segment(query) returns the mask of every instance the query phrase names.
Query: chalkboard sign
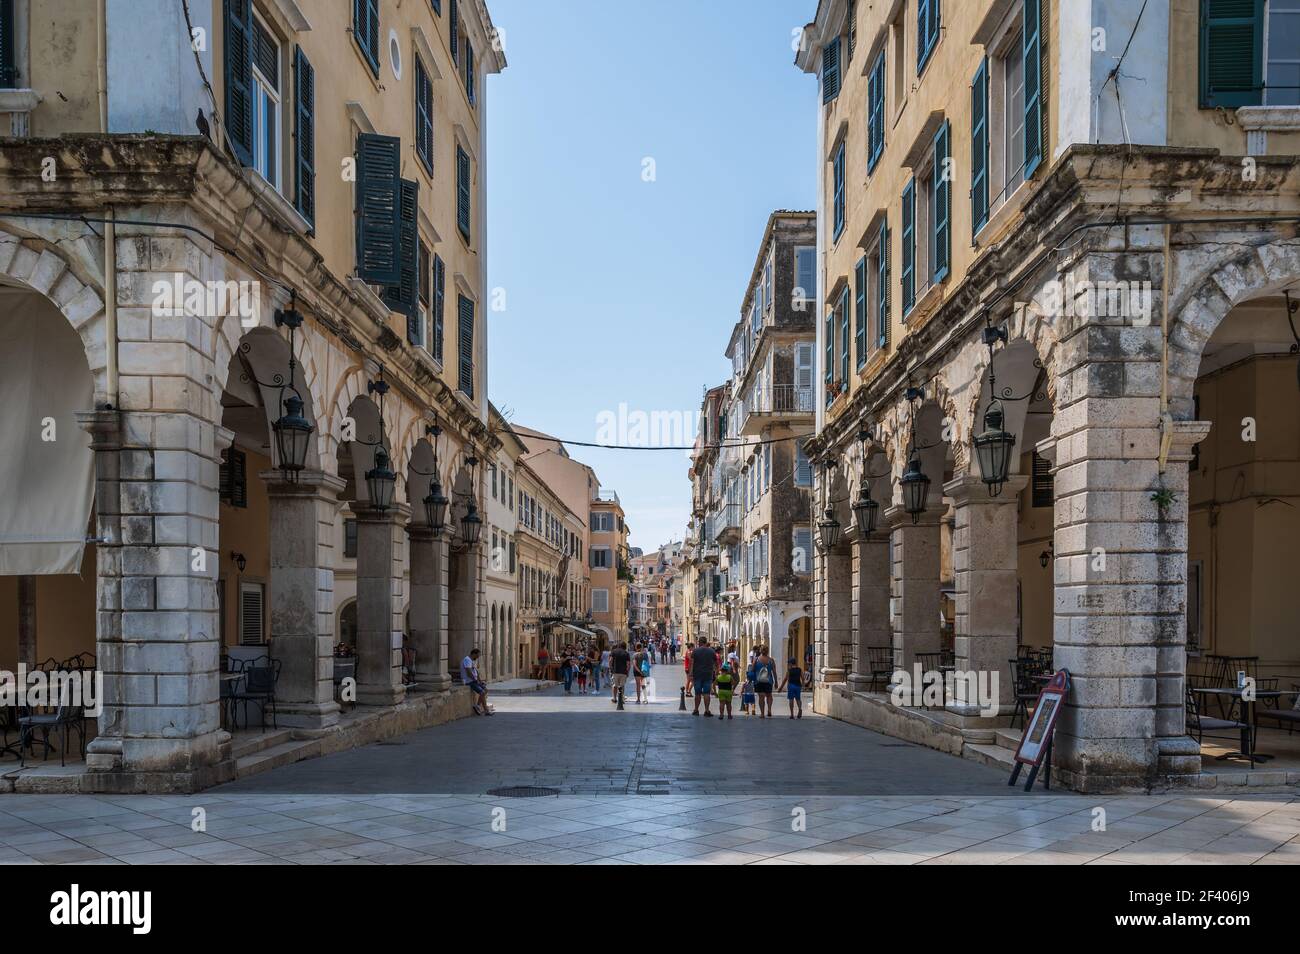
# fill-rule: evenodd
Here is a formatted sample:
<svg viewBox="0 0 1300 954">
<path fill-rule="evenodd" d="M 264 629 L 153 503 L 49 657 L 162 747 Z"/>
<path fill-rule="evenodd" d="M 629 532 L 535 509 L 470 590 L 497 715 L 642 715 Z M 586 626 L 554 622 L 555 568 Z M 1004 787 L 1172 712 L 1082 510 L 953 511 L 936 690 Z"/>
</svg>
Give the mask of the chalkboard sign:
<svg viewBox="0 0 1300 954">
<path fill-rule="evenodd" d="M 1069 686 L 1069 670 L 1061 669 L 1054 674 L 1040 692 L 1033 709 L 1032 717 L 1027 720 L 1022 737 L 1014 758 L 1015 763 L 1008 785 L 1015 785 L 1023 765 L 1031 766 L 1024 791 L 1031 790 L 1039 770 L 1045 761 L 1044 787 L 1050 789 L 1050 780 L 1052 745 L 1056 721 L 1064 705 Z"/>
</svg>

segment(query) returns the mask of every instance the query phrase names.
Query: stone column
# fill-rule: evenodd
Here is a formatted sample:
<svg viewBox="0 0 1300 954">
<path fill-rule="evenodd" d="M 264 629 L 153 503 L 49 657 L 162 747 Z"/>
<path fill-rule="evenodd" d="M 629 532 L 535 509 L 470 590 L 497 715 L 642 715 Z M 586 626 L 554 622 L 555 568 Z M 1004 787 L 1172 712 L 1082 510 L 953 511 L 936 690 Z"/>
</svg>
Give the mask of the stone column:
<svg viewBox="0 0 1300 954">
<path fill-rule="evenodd" d="M 318 730 L 338 723 L 339 708 L 334 699 L 333 668 L 333 547 L 337 498 L 347 482 L 319 471 L 303 471 L 294 482 L 285 481 L 282 471 L 272 470 L 259 475 L 267 486 L 270 508 L 269 550 L 270 554 L 270 653 L 282 666 L 276 693 L 276 721 L 280 724 Z"/>
<path fill-rule="evenodd" d="M 1014 709 L 1014 687 L 1009 662 L 1016 656 L 1018 559 L 1017 539 L 1019 494 L 1028 483 L 1028 476 L 1010 475 L 998 497 L 991 497 L 981 477 L 966 474 L 944 485 L 944 492 L 954 502 L 953 564 L 956 595 L 955 668 L 993 689 L 993 678 L 997 680 L 996 714 L 1008 714 Z M 977 686 L 958 680 L 948 709 L 967 717 L 982 715 L 978 698 L 970 692 Z"/>
<path fill-rule="evenodd" d="M 409 510 L 405 505 L 395 504 L 383 512 L 359 505 L 355 514 L 357 522 L 357 702 L 364 705 L 394 705 L 404 698 L 405 691 L 401 681 L 401 660 L 402 634 L 395 617 L 400 611 L 400 589 L 402 581 L 395 568 L 400 557 L 400 548 L 395 545 L 396 535 L 407 522 Z"/>
<path fill-rule="evenodd" d="M 895 671 L 902 669 L 911 676 L 917 653 L 936 652 L 940 650 L 940 582 L 941 512 L 938 508 L 924 511 L 917 522 L 899 506 L 886 509 L 883 517 L 890 529 L 893 549 L 891 584 L 894 603 L 892 622 Z"/>
<path fill-rule="evenodd" d="M 821 674 L 824 682 L 843 682 L 847 679 L 850 661 L 845 658 L 844 645 L 854 641 L 852 557 L 848 544 L 840 543 L 834 549 L 822 551 L 824 575 L 826 617 L 825 630 L 827 641 Z"/>
<path fill-rule="evenodd" d="M 478 626 L 480 566 L 480 548 L 476 544 L 472 549 L 449 553 L 449 561 L 456 564 L 455 587 L 448 586 L 447 609 L 448 613 L 447 626 L 448 641 L 447 664 L 454 680 L 459 680 L 459 668 L 461 660 L 477 645 L 480 631 Z"/>
<path fill-rule="evenodd" d="M 879 533 L 860 534 L 854 545 L 856 603 L 855 664 L 854 671 L 849 678 L 850 687 L 855 691 L 866 691 L 872 682 L 867 649 L 892 647 L 892 638 L 889 617 L 890 589 L 889 543 L 887 537 Z"/>
<path fill-rule="evenodd" d="M 410 570 L 410 635 L 415 655 L 417 684 L 422 688 L 434 691 L 447 691 L 452 684 L 447 670 L 446 623 L 446 592 L 445 571 L 447 542 L 444 534 L 436 535 L 426 524 L 407 524 Z"/>
</svg>

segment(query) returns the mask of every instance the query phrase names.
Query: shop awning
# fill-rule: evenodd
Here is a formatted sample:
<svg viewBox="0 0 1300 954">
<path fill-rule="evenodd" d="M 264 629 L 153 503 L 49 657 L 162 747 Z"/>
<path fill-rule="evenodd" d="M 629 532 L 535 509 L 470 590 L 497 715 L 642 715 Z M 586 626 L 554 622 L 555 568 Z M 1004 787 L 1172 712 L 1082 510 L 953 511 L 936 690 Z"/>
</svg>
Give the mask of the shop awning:
<svg viewBox="0 0 1300 954">
<path fill-rule="evenodd" d="M 558 622 L 552 625 L 561 626 L 577 633 L 594 638 L 598 635 L 592 631 L 567 622 Z"/>
</svg>

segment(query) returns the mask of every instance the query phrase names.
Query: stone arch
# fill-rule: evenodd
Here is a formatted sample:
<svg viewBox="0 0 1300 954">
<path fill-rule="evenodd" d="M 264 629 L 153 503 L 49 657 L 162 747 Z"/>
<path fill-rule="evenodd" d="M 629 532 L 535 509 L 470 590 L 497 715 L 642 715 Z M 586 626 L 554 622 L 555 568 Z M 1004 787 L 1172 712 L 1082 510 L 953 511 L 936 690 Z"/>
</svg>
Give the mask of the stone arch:
<svg viewBox="0 0 1300 954">
<path fill-rule="evenodd" d="M 292 383 L 287 380 L 289 347 L 287 340 L 268 327 L 254 327 L 238 338 L 233 354 L 220 375 L 223 385 L 218 394 L 218 402 L 228 396 L 240 398 L 263 409 L 272 465 L 276 466 L 280 463 L 272 426 L 282 412 L 282 388 L 286 398 L 292 393 L 285 385 L 290 385 L 304 403 L 304 414 L 317 430 L 317 439 L 309 444 L 306 464 L 309 469 L 320 469 L 319 442 L 320 426 L 315 412 L 318 404 L 307 380 L 305 370 L 301 365 L 295 365 Z"/>
<path fill-rule="evenodd" d="M 1191 420 L 1194 415 L 1193 393 L 1205 347 L 1215 331 L 1235 306 L 1247 300 L 1275 293 L 1300 281 L 1300 239 L 1289 239 L 1252 246 L 1231 245 L 1228 252 L 1194 278 L 1184 280 L 1177 294 L 1171 294 L 1171 319 L 1168 331 L 1170 412 L 1176 420 Z"/>
<path fill-rule="evenodd" d="M 993 397 L 1001 400 L 1005 417 L 1003 428 L 1017 437 L 1012 457 L 1010 474 L 1020 473 L 1020 456 L 1034 448 L 1025 442 L 1029 413 L 1040 413 L 1044 407 L 1050 413 L 1053 406 L 1048 395 L 1047 381 L 1048 377 L 1047 366 L 1041 354 L 1028 338 L 1014 337 L 994 351 L 992 366 L 986 351 L 976 379 L 979 387 L 972 389 L 969 409 L 962 413 L 971 431 L 964 443 L 969 462 L 970 442 L 983 427 L 983 419 Z M 978 476 L 978 464 L 972 463 L 970 474 Z M 992 380 L 995 375 L 997 392 L 994 396 Z"/>
<path fill-rule="evenodd" d="M 354 473 L 340 476 L 350 478 L 355 489 L 355 499 L 361 503 L 368 503 L 369 498 L 365 477 L 366 472 L 374 467 L 376 456 L 381 446 L 391 454 L 391 448 L 386 427 L 381 421 L 378 405 L 368 395 L 361 395 L 351 401 L 344 416 L 354 422 L 355 431 L 352 440 L 338 443 L 341 449 L 346 443 Z"/>
<path fill-rule="evenodd" d="M 322 436 L 326 443 L 326 457 L 333 457 L 342 443 L 344 421 L 349 415 L 349 408 L 357 398 L 368 394 L 367 384 L 371 377 L 362 365 L 356 365 L 343 373 L 328 400 L 332 413 L 328 422 L 330 426 L 322 429 Z"/>
<path fill-rule="evenodd" d="M 0 282 L 9 283 L 45 296 L 60 311 L 80 337 L 88 366 L 93 380 L 95 407 L 108 403 L 107 361 L 104 304 L 102 292 L 83 280 L 73 262 L 62 252 L 39 238 L 25 238 L 0 226 Z"/>
</svg>

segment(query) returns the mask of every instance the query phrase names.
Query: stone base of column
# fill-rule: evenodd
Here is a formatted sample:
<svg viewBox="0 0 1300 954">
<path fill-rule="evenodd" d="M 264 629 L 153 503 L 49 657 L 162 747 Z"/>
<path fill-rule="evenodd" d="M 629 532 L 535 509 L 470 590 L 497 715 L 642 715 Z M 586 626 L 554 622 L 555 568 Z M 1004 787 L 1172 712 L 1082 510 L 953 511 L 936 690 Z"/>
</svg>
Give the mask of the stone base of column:
<svg viewBox="0 0 1300 954">
<path fill-rule="evenodd" d="M 119 794 L 143 794 L 191 793 L 235 779 L 235 763 L 232 756 L 230 733 L 221 730 L 207 735 L 185 740 L 97 738 L 87 746 L 87 767 L 83 782 L 84 790 L 94 793 Z"/>
<path fill-rule="evenodd" d="M 416 684 L 421 690 L 435 692 L 448 692 L 452 687 L 453 681 L 449 674 L 438 672 L 423 672 L 417 669 L 416 674 Z"/>
<path fill-rule="evenodd" d="M 847 684 L 850 689 L 855 692 L 867 692 L 874 683 L 870 675 L 853 672 L 847 676 Z"/>
<path fill-rule="evenodd" d="M 323 730 L 339 724 L 340 708 L 336 702 L 322 703 L 293 703 L 277 702 L 274 707 L 275 723 L 279 726 L 312 730 Z"/>
<path fill-rule="evenodd" d="M 1187 736 L 1157 738 L 1157 772 L 1162 776 L 1169 777 L 1192 776 L 1199 775 L 1202 769 L 1202 758 L 1200 745 L 1192 738 Z"/>
<path fill-rule="evenodd" d="M 402 702 L 405 697 L 405 687 L 400 685 L 394 686 L 383 684 L 371 684 L 359 683 L 357 687 L 357 704 L 369 706 L 393 706 Z"/>
<path fill-rule="evenodd" d="M 842 668 L 826 668 L 822 670 L 822 676 L 821 681 L 824 683 L 845 683 L 847 676 L 846 671 Z"/>
</svg>

